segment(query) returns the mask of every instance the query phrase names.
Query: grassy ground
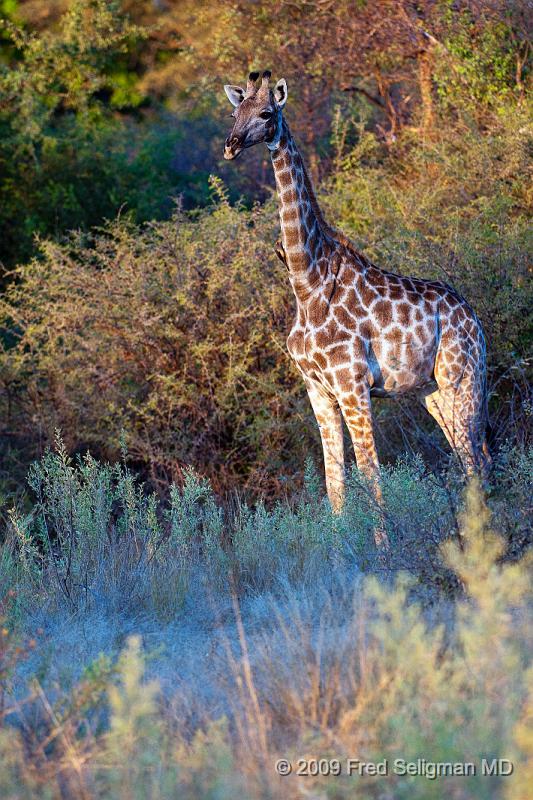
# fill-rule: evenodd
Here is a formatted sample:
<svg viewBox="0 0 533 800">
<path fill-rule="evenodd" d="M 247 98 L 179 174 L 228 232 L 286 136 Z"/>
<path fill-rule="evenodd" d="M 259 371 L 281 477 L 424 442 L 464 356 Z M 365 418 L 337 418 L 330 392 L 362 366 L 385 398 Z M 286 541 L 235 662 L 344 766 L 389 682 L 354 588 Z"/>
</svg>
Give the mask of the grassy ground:
<svg viewBox="0 0 533 800">
<path fill-rule="evenodd" d="M 524 552 L 533 456 L 511 450 L 501 453 L 487 498 L 474 482 L 466 492 L 458 474 L 427 474 L 421 462 L 400 462 L 383 475 L 392 554 L 384 567 L 371 546 L 375 511 L 365 485 L 354 471 L 346 510 L 340 518 L 331 517 L 314 471 L 308 466 L 304 490 L 290 506 L 218 506 L 208 484 L 189 471 L 183 491 L 173 488 L 163 501 L 147 494 L 124 465 L 107 466 L 88 458 L 72 462 L 59 439 L 55 451 L 33 466 L 28 479 L 33 505 L 29 513 L 12 513 L 0 563 L 3 627 L 1 643 L 2 699 L 0 793 L 3 798 L 228 798 L 232 797 L 429 798 L 451 793 L 458 798 L 523 798 L 531 772 L 531 734 L 528 701 L 531 643 L 527 627 L 529 557 Z M 424 767 L 426 774 L 408 777 L 395 773 L 394 759 L 475 763 L 475 777 L 431 777 L 433 767 Z M 347 775 L 349 758 L 388 763 L 388 776 Z M 515 763 L 512 777 L 481 776 L 482 759 L 505 758 Z M 309 770 L 341 774 L 298 775 L 298 759 L 311 759 Z M 292 775 L 278 776 L 274 764 L 283 757 L 292 763 Z"/>
</svg>

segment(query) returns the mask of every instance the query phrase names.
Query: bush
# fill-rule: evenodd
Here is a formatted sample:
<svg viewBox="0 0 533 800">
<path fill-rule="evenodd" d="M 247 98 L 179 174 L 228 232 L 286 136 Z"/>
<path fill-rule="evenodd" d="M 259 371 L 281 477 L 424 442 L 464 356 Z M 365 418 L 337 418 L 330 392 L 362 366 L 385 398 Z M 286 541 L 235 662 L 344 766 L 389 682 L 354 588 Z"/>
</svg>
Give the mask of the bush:
<svg viewBox="0 0 533 800">
<path fill-rule="evenodd" d="M 294 369 L 284 353 L 284 329 L 290 303 L 279 264 L 273 263 L 271 217 L 258 209 L 247 212 L 231 207 L 223 198 L 212 210 L 196 213 L 194 221 L 178 212 L 169 223 L 153 224 L 140 231 L 124 220 L 89 238 L 75 234 L 66 245 L 43 244 L 42 255 L 18 270 L 4 305 L 4 329 L 16 346 L 5 349 L 2 373 L 7 394 L 21 398 L 5 430 L 14 425 L 32 449 L 36 443 L 32 431 L 36 406 L 46 438 L 59 426 L 75 435 L 66 442 L 70 450 L 89 444 L 105 455 L 115 456 L 124 430 L 131 460 L 145 466 L 154 486 L 181 479 L 182 468 L 189 463 L 212 480 L 215 489 L 252 485 L 256 491 L 281 491 L 279 472 L 291 475 L 301 465 L 303 428 L 309 416 Z M 40 297 L 35 304 L 25 302 L 35 293 Z"/>
<path fill-rule="evenodd" d="M 287 579 L 291 584 L 314 580 L 328 560 L 365 569 L 376 568 L 372 529 L 377 519 L 377 509 L 370 488 L 355 469 L 349 479 L 347 504 L 341 517 L 333 516 L 317 485 L 316 472 L 308 465 L 304 489 L 292 508 L 280 501 L 267 510 L 262 502 L 253 507 L 234 500 L 231 506 L 220 506 L 208 481 L 186 468 L 182 488 L 173 484 L 164 499 L 148 491 L 122 461 L 112 465 L 99 463 L 89 454 L 71 459 L 59 434 L 55 449 L 33 464 L 27 478 L 34 502 L 31 512 L 23 514 L 21 509 L 9 511 L 8 534 L 0 578 L 6 592 L 12 582 L 16 584 L 18 602 L 24 604 L 23 590 L 51 608 L 141 610 L 170 619 L 178 612 L 197 577 L 199 564 L 208 576 L 210 591 L 223 591 L 230 581 L 238 592 L 268 592 Z M 425 587 L 453 593 L 457 587 L 443 566 L 439 545 L 451 536 L 460 540 L 457 520 L 463 483 L 459 473 L 427 475 L 420 460 L 401 460 L 383 473 L 385 519 L 392 547 L 390 568 L 408 570 Z M 518 544 L 522 532 L 522 549 L 527 540 L 528 487 L 533 475 L 533 455 L 510 452 L 497 465 L 498 482 L 492 487 L 491 505 L 499 525 L 508 542 Z"/>
<path fill-rule="evenodd" d="M 156 487 L 180 479 L 184 465 L 191 464 L 211 481 L 216 492 L 238 489 L 255 495 L 280 496 L 299 483 L 306 454 L 321 458 L 318 434 L 300 377 L 286 353 L 285 338 L 292 324 L 294 303 L 285 273 L 273 253 L 276 219 L 272 203 L 249 210 L 229 205 L 225 188 L 213 178 L 214 204 L 193 214 L 177 211 L 171 221 L 139 227 L 122 218 L 91 234 L 74 233 L 63 244 L 42 241 L 40 255 L 17 269 L 0 307 L 0 328 L 4 337 L 1 367 L 4 435 L 27 462 L 52 440 L 55 427 L 69 431 L 69 450 L 90 447 L 105 458 L 117 457 L 122 429 L 125 433 L 131 458 Z M 362 136 L 359 145 L 345 156 L 335 179 L 321 195 L 331 219 L 337 221 L 378 264 L 403 273 L 435 277 L 455 284 L 480 314 L 488 340 L 492 424 L 499 444 L 508 439 L 527 448 L 530 439 L 529 352 L 531 321 L 531 284 L 527 274 L 528 228 L 522 212 L 528 195 L 522 176 L 527 138 L 503 122 L 498 136 L 460 138 L 459 132 L 427 145 L 399 143 L 403 169 L 397 170 L 394 153 L 383 162 L 379 146 Z M 424 410 L 406 402 L 376 401 L 378 448 L 383 461 L 392 460 L 407 446 L 437 466 L 449 457 L 449 449 Z"/>
</svg>

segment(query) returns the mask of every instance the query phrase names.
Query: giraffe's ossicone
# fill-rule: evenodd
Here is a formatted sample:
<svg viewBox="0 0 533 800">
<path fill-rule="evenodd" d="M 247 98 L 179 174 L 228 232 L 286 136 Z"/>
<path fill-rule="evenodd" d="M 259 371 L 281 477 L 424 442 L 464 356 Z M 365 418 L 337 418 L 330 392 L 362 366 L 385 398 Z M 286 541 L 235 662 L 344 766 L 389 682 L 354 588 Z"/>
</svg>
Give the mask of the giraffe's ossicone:
<svg viewBox="0 0 533 800">
<path fill-rule="evenodd" d="M 378 268 L 366 259 L 343 234 L 329 226 L 321 213 L 304 163 L 281 111 L 287 100 L 287 83 L 282 79 L 271 89 L 267 70 L 258 86 L 259 73 L 250 73 L 246 89 L 226 84 L 225 91 L 234 108 L 235 124 L 225 143 L 224 158 L 233 160 L 246 148 L 265 141 L 271 155 L 280 202 L 282 244 L 276 251 L 286 265 L 296 300 L 296 319 L 287 341 L 289 351 L 303 377 L 320 430 L 323 446 L 328 496 L 335 511 L 341 510 L 344 497 L 344 459 L 341 414 L 345 419 L 353 444 L 358 467 L 370 480 L 378 504 L 381 500 L 370 396 L 391 397 L 413 392 L 437 421 L 467 473 L 484 467 L 489 456 L 486 441 L 486 350 L 481 324 L 469 304 L 451 287 L 441 282 L 404 277 Z M 379 544 L 385 538 L 381 528 L 376 535 Z"/>
</svg>

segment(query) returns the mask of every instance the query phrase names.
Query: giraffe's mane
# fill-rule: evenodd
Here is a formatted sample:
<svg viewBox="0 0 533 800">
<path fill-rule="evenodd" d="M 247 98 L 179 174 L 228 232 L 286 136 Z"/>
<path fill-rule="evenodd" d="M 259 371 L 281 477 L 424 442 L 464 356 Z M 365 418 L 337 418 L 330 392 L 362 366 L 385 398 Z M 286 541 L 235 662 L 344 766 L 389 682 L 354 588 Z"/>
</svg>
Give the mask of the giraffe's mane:
<svg viewBox="0 0 533 800">
<path fill-rule="evenodd" d="M 322 233 L 329 239 L 344 246 L 360 261 L 367 262 L 366 257 L 358 251 L 354 243 L 348 236 L 338 229 L 330 224 L 325 218 L 317 199 L 312 181 L 308 173 L 303 157 L 300 155 L 302 166 L 305 186 L 307 190 L 312 210 L 316 218 Z"/>
</svg>

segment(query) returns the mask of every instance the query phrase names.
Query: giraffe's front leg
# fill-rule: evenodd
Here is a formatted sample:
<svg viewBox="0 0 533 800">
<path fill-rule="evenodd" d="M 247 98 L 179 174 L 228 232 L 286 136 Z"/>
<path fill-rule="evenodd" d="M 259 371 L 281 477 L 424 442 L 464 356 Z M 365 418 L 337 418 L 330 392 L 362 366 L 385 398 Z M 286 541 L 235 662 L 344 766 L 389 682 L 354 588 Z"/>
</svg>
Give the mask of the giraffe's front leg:
<svg viewBox="0 0 533 800">
<path fill-rule="evenodd" d="M 370 389 L 366 383 L 361 382 L 355 385 L 354 389 L 348 394 L 343 394 L 339 399 L 343 415 L 347 425 L 353 445 L 358 469 L 369 480 L 372 493 L 380 512 L 380 522 L 374 531 L 374 539 L 378 547 L 388 547 L 389 543 L 385 528 L 385 523 L 383 515 L 383 499 L 379 476 L 379 463 L 375 444 L 370 396 Z"/>
<path fill-rule="evenodd" d="M 344 502 L 345 489 L 344 482 L 344 450 L 341 413 L 337 400 L 326 393 L 320 385 L 307 378 L 305 380 L 311 404 L 319 427 L 323 449 L 327 493 L 334 513 L 340 513 Z"/>
</svg>

